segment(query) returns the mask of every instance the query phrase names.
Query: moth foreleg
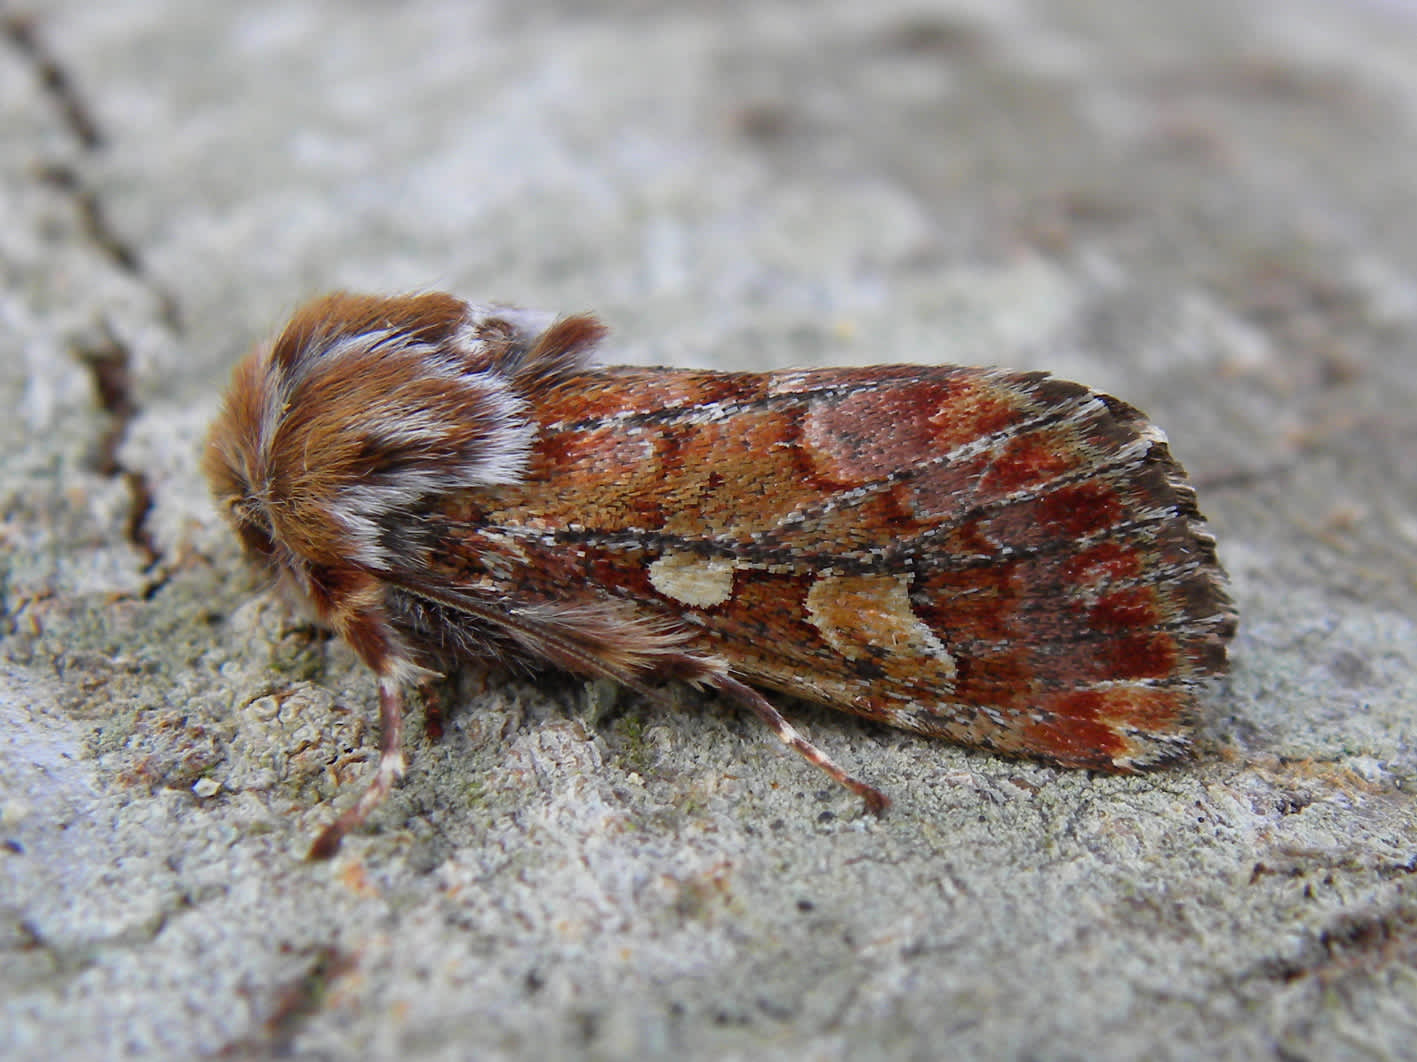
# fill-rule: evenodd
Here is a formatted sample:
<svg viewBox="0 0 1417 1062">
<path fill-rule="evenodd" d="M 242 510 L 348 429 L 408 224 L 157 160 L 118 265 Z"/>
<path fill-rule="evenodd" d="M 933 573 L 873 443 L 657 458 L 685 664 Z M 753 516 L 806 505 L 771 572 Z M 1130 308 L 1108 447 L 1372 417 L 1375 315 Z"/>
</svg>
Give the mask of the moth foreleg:
<svg viewBox="0 0 1417 1062">
<path fill-rule="evenodd" d="M 308 859 L 323 860 L 333 856 L 345 835 L 358 828 L 383 801 L 405 772 L 406 764 L 402 749 L 404 697 L 399 680 L 392 676 L 380 676 L 379 682 L 380 721 L 381 725 L 380 756 L 375 776 L 353 806 L 347 810 L 319 834 L 309 850 Z"/>
</svg>

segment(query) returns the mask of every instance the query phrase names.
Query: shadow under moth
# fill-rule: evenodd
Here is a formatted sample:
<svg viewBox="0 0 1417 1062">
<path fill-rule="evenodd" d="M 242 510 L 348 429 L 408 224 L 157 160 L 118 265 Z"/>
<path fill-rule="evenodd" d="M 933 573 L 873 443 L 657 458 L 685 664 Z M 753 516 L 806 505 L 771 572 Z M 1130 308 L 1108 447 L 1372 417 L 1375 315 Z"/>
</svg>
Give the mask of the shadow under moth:
<svg viewBox="0 0 1417 1062">
<path fill-rule="evenodd" d="M 328 857 L 403 775 L 402 722 L 406 689 L 459 664 L 555 667 L 649 692 L 666 679 L 712 688 L 755 713 L 787 744 L 880 812 L 887 796 L 845 771 L 794 729 L 760 690 L 779 691 L 931 737 L 1070 767 L 1132 772 L 1186 755 L 1200 684 L 1223 671 L 1236 617 L 1192 491 L 1159 430 L 1125 402 L 1043 373 L 927 364 L 744 373 L 595 365 L 590 357 L 605 329 L 588 315 L 560 318 L 470 304 L 444 293 L 386 297 L 338 293 L 315 300 L 238 365 L 203 459 L 216 499 L 248 553 L 350 645 L 377 676 L 382 729 L 380 765 L 364 794 L 315 840 L 311 857 Z"/>
</svg>

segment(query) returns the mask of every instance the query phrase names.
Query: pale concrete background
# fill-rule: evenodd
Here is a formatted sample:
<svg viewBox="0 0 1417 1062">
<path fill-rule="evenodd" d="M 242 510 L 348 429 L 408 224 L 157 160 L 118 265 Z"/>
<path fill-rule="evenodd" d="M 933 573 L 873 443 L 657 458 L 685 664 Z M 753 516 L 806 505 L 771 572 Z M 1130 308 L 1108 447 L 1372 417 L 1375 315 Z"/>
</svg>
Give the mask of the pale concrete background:
<svg viewBox="0 0 1417 1062">
<path fill-rule="evenodd" d="M 0 689 L 0 1055 L 7 1059 L 254 1058 L 1399 1058 L 1417 1053 L 1417 754 L 1417 503 L 1417 22 L 1400 6 L 1291 0 L 1149 4 L 1076 0 L 692 3 L 40 1 L 7 9 L 0 49 L 0 518 L 6 555 Z M 243 571 L 195 470 L 198 444 L 233 361 L 307 295 L 339 285 L 386 291 L 429 287 L 560 311 L 598 310 L 615 328 L 609 358 L 714 366 L 957 360 L 1049 369 L 1106 389 L 1152 412 L 1199 483 L 1242 614 L 1232 677 L 1215 688 L 1198 762 L 1144 778 L 1095 777 L 970 753 L 809 708 L 792 713 L 820 743 L 897 799 L 879 823 L 729 706 L 682 692 L 676 712 L 567 681 L 463 690 L 441 744 L 414 734 L 409 782 L 329 866 L 299 859 L 315 830 L 356 791 L 374 744 L 372 684 L 345 649 L 294 620 Z"/>
</svg>

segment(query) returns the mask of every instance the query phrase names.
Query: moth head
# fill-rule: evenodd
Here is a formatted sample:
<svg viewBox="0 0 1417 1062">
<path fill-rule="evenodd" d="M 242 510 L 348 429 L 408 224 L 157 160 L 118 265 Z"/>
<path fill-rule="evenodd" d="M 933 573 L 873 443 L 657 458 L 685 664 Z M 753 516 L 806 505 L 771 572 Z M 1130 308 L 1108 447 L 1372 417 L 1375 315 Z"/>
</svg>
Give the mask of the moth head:
<svg viewBox="0 0 1417 1062">
<path fill-rule="evenodd" d="M 520 481 L 535 433 L 527 395 L 538 380 L 578 368 L 601 329 L 587 318 L 571 318 L 545 328 L 546 320 L 518 311 L 493 311 L 439 293 L 387 298 L 338 293 L 315 300 L 297 313 L 275 340 L 257 347 L 239 364 L 208 441 L 203 465 L 219 505 L 253 559 L 282 573 L 307 578 L 312 569 L 354 565 L 375 572 L 406 564 L 420 514 L 436 496 Z M 546 343 L 559 329 L 565 342 Z"/>
</svg>

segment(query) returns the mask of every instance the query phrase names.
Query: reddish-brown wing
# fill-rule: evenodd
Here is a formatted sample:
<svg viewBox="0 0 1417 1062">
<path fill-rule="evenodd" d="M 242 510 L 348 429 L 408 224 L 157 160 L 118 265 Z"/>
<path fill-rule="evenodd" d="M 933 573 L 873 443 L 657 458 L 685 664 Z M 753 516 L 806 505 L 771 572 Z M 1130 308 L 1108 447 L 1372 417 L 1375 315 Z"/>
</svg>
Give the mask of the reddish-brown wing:
<svg viewBox="0 0 1417 1062">
<path fill-rule="evenodd" d="M 1223 669 L 1234 617 L 1211 541 L 1162 435 L 1131 407 L 1075 384 L 1041 375 L 959 367 L 893 367 L 750 374 L 623 368 L 563 375 L 533 396 L 538 434 L 531 466 L 522 485 L 450 496 L 429 518 L 439 578 L 520 605 L 608 600 L 689 631 L 685 649 L 720 659 L 740 678 L 928 735 L 1073 766 L 1129 769 L 1175 758 L 1186 750 L 1196 686 Z"/>
</svg>

